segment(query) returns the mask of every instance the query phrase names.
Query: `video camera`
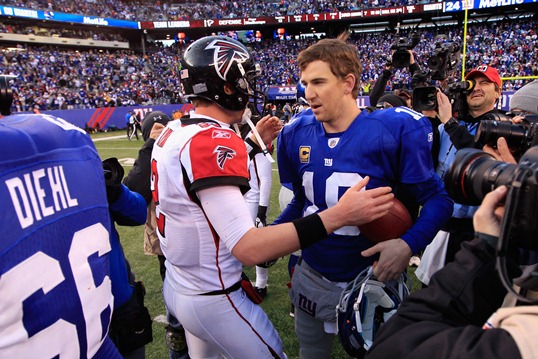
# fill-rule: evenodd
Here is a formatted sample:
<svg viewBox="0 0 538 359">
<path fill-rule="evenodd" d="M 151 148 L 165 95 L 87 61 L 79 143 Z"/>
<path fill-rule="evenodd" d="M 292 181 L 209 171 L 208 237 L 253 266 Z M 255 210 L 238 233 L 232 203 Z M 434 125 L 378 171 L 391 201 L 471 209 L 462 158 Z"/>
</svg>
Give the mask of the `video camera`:
<svg viewBox="0 0 538 359">
<path fill-rule="evenodd" d="M 409 38 L 400 37 L 395 43 L 391 45 L 391 50 L 395 50 L 392 56 L 391 63 L 395 68 L 404 68 L 410 66 L 410 55 L 408 51 L 413 49 L 420 41 L 420 35 L 417 33 L 412 33 Z"/>
<path fill-rule="evenodd" d="M 522 123 L 515 124 L 511 122 L 511 116 L 498 113 L 492 113 L 486 115 L 480 122 L 475 135 L 475 142 L 479 142 L 490 146 L 496 148 L 498 138 L 503 136 L 506 140 L 509 148 L 514 151 L 514 155 L 518 156 L 523 153 L 529 148 L 538 144 L 538 115 L 526 115 L 523 119 Z"/>
<path fill-rule="evenodd" d="M 506 185 L 508 189 L 505 201 L 504 214 L 501 223 L 501 231 L 496 250 L 496 267 L 500 278 L 505 288 L 517 297 L 520 301 L 528 303 L 536 303 L 536 301 L 522 296 L 513 289 L 513 283 L 525 289 L 537 290 L 538 285 L 538 277 L 537 266 L 531 266 L 523 272 L 521 276 L 513 280 L 508 278 L 507 263 L 507 258 L 519 260 L 518 255 L 521 249 L 538 250 L 538 145 L 528 149 L 521 158 L 518 164 L 513 164 L 495 160 L 491 154 L 475 149 L 470 148 L 460 149 L 456 154 L 455 160 L 447 172 L 445 178 L 445 187 L 452 198 L 459 203 L 473 205 L 479 205 L 487 193 L 502 185 Z"/>
<path fill-rule="evenodd" d="M 443 81 L 448 77 L 449 73 L 455 70 L 460 61 L 460 45 L 450 42 L 444 43 L 437 43 L 432 56 L 428 58 L 427 63 L 429 70 L 413 74 L 412 81 L 413 89 L 413 109 L 419 112 L 425 110 L 437 110 L 437 87 L 430 84 L 434 80 Z M 444 92 L 455 105 L 454 108 L 459 109 L 458 113 L 462 112 L 466 103 L 463 97 L 474 89 L 475 81 L 462 81 L 449 84 Z"/>
<path fill-rule="evenodd" d="M 466 106 L 465 96 L 471 92 L 476 84 L 474 80 L 466 80 L 450 83 L 444 93 L 444 94 L 448 96 L 451 101 L 456 112 L 460 115 L 462 115 Z M 416 86 L 413 91 L 413 101 L 412 106 L 414 110 L 420 112 L 424 110 L 437 110 L 438 105 L 437 102 L 437 86 Z"/>
<path fill-rule="evenodd" d="M 437 43 L 433 54 L 427 61 L 427 66 L 434 72 L 430 75 L 432 80 L 443 80 L 447 78 L 449 72 L 453 70 L 460 62 L 460 47 L 458 44 L 451 42 L 447 42 L 443 43 Z"/>
</svg>

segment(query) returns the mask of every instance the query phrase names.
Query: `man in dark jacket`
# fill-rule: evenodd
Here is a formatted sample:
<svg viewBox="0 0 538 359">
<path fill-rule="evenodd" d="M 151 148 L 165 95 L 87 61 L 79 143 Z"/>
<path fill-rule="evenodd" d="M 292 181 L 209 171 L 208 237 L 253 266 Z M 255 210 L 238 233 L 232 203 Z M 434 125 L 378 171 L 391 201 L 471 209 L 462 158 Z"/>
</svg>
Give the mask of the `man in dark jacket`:
<svg viewBox="0 0 538 359">
<path fill-rule="evenodd" d="M 144 144 L 139 151 L 138 157 L 135 161 L 133 167 L 124 180 L 124 184 L 132 190 L 141 194 L 145 199 L 147 206 L 147 220 L 144 226 L 144 252 L 148 255 L 156 255 L 159 261 L 160 273 L 163 280 L 164 280 L 166 270 L 165 265 L 165 258 L 161 250 L 159 241 L 156 231 L 155 204 L 152 198 L 150 185 L 151 165 L 151 155 L 155 141 L 171 118 L 162 111 L 152 111 L 145 116 L 142 122 L 142 133 Z M 166 339 L 170 352 L 170 358 L 174 359 L 187 358 L 187 351 L 184 330 L 174 317 L 168 316 L 168 320 L 172 324 L 167 327 Z"/>
<path fill-rule="evenodd" d="M 507 292 L 495 270 L 495 249 L 500 233 L 503 205 L 507 189 L 504 185 L 487 194 L 473 219 L 476 232 L 474 240 L 463 244 L 454 261 L 433 276 L 429 287 L 414 293 L 406 298 L 394 316 L 382 326 L 366 358 L 371 359 L 396 358 L 491 358 L 536 358 L 538 354 L 538 344 L 535 339 L 535 334 L 538 327 L 538 307 L 534 305 L 520 307 L 506 306 L 508 302 L 505 298 Z M 514 270 L 513 266 L 509 267 L 509 271 Z"/>
</svg>

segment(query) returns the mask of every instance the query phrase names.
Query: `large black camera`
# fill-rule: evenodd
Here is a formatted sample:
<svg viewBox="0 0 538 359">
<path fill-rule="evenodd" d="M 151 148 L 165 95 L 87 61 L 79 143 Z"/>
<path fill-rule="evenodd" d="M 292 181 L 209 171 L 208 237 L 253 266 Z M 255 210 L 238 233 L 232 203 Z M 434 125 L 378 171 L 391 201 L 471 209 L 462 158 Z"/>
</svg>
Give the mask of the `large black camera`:
<svg viewBox="0 0 538 359">
<path fill-rule="evenodd" d="M 538 115 L 526 115 L 523 119 L 522 123 L 515 124 L 511 122 L 511 117 L 498 113 L 494 113 L 485 115 L 478 127 L 475 136 L 475 142 L 483 143 L 495 148 L 499 137 L 505 137 L 509 148 L 514 151 L 514 155 L 518 156 L 523 153 L 529 148 L 538 144 Z"/>
<path fill-rule="evenodd" d="M 444 43 L 437 43 L 433 54 L 427 61 L 428 67 L 432 70 L 431 79 L 434 80 L 443 80 L 447 78 L 449 72 L 456 68 L 456 67 L 461 61 L 460 47 L 458 44 L 451 42 L 446 42 Z"/>
<path fill-rule="evenodd" d="M 529 148 L 522 157 L 518 164 L 513 164 L 495 160 L 492 155 L 477 149 L 466 148 L 458 151 L 454 161 L 445 176 L 445 187 L 455 202 L 470 205 L 479 205 L 487 193 L 502 185 L 509 187 L 505 209 L 505 213 L 512 212 L 510 224 L 511 241 L 516 241 L 519 247 L 534 249 L 538 249 L 538 146 Z"/>
<path fill-rule="evenodd" d="M 444 93 L 444 94 L 448 96 L 453 105 L 454 112 L 460 113 L 466 105 L 465 96 L 471 92 L 475 85 L 475 80 L 466 80 L 450 83 Z M 425 110 L 437 110 L 437 87 L 433 86 L 419 86 L 414 88 L 413 93 L 413 102 L 412 106 L 414 110 L 419 112 Z"/>
<path fill-rule="evenodd" d="M 455 70 L 460 62 L 460 46 L 452 42 L 446 42 L 444 43 L 437 43 L 432 56 L 428 58 L 427 63 L 429 70 L 420 72 L 414 73 L 411 81 L 413 88 L 413 109 L 418 112 L 426 110 L 437 110 L 437 88 L 431 84 L 434 80 L 443 81 L 448 78 L 449 73 Z M 462 110 L 465 102 L 462 95 L 469 93 L 474 86 L 474 81 L 464 81 L 450 83 L 444 92 L 452 102 L 454 108 Z"/>
<path fill-rule="evenodd" d="M 391 63 L 395 68 L 404 68 L 410 66 L 410 55 L 408 51 L 413 49 L 420 41 L 420 35 L 417 33 L 412 33 L 410 38 L 401 37 L 391 46 L 391 50 L 395 50 L 392 56 Z"/>
</svg>

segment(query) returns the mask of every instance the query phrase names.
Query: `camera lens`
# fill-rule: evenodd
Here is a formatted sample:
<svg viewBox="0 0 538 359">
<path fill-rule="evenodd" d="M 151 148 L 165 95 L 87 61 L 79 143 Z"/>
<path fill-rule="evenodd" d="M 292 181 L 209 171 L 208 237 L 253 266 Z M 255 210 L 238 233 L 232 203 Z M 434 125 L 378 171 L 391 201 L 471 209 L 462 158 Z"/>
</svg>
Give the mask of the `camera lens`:
<svg viewBox="0 0 538 359">
<path fill-rule="evenodd" d="M 470 205 L 479 205 L 487 193 L 502 185 L 509 185 L 515 172 L 517 165 L 495 160 L 493 156 L 485 152 L 475 149 L 468 148 L 459 150 L 453 163 L 447 172 L 445 178 L 445 186 L 450 196 L 458 203 Z"/>
<path fill-rule="evenodd" d="M 443 59 L 439 56 L 432 56 L 427 60 L 427 64 L 429 68 L 435 71 L 440 69 L 443 64 Z"/>
<path fill-rule="evenodd" d="M 479 142 L 484 144 L 488 144 L 492 147 L 496 147 L 498 138 L 503 136 L 506 140 L 509 148 L 517 149 L 522 147 L 525 143 L 527 131 L 524 126 L 505 121 L 493 120 L 482 120 L 479 125 L 475 137 L 475 142 Z"/>
</svg>

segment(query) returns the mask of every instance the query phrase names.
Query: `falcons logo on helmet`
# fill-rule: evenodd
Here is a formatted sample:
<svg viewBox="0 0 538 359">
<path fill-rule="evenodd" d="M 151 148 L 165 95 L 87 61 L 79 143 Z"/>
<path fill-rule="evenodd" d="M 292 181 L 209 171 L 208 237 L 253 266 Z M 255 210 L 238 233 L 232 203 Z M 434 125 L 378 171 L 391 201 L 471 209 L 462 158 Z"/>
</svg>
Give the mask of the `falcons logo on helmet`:
<svg viewBox="0 0 538 359">
<path fill-rule="evenodd" d="M 240 64 L 246 61 L 250 56 L 246 49 L 234 43 L 228 41 L 222 40 L 213 40 L 205 49 L 214 49 L 214 64 L 216 71 L 221 78 L 226 81 L 226 77 L 228 72 L 234 63 L 234 62 Z"/>
<path fill-rule="evenodd" d="M 224 165 L 227 159 L 229 159 L 233 158 L 236 154 L 236 152 L 232 149 L 228 147 L 218 145 L 213 152 L 217 154 L 217 163 L 220 169 L 224 169 Z"/>
</svg>

